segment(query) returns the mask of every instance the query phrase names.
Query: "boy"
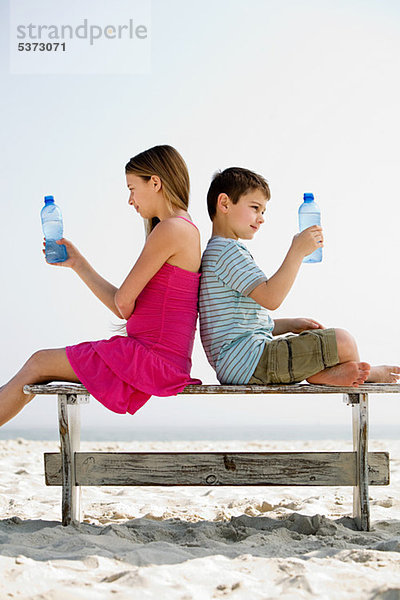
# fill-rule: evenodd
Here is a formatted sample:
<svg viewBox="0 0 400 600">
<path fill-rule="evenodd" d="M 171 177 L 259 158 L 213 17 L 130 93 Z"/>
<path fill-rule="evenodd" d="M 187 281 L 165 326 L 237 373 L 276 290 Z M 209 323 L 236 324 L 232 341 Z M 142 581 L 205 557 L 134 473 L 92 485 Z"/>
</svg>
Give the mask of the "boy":
<svg viewBox="0 0 400 600">
<path fill-rule="evenodd" d="M 360 360 L 355 339 L 344 329 L 326 329 L 315 320 L 303 318 L 271 319 L 267 309 L 274 310 L 280 306 L 292 287 L 304 257 L 323 245 L 322 227 L 313 226 L 296 235 L 281 266 L 275 274 L 269 278 L 258 268 L 246 247 L 240 240 L 252 239 L 264 221 L 263 217 L 270 194 L 269 186 L 264 178 L 246 169 L 233 166 L 214 176 L 207 195 L 208 212 L 213 224 L 212 234 L 202 258 L 199 303 L 201 338 L 208 360 L 214 369 L 220 384 L 264 384 L 297 383 L 306 379 L 309 383 L 356 387 L 365 382 L 378 382 L 397 383 L 400 376 L 400 367 L 386 365 L 374 367 Z M 293 335 L 277 337 L 289 333 Z"/>
</svg>

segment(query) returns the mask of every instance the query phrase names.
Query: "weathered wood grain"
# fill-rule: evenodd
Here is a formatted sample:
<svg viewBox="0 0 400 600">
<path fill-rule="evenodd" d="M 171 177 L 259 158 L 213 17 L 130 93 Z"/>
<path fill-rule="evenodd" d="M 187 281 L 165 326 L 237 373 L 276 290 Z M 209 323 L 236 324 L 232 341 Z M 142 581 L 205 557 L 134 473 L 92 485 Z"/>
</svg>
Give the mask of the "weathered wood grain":
<svg viewBox="0 0 400 600">
<path fill-rule="evenodd" d="M 310 384 L 293 384 L 289 385 L 198 385 L 188 385 L 180 394 L 278 394 L 319 394 L 358 393 L 400 393 L 400 384 L 364 384 L 357 387 L 333 386 Z"/>
<path fill-rule="evenodd" d="M 179 453 L 173 452 L 131 453 L 81 452 L 75 454 L 75 476 L 77 485 L 88 486 L 114 485 L 119 486 L 135 485 L 146 486 L 212 486 L 243 486 L 303 485 L 312 486 L 355 486 L 357 482 L 357 453 L 353 452 L 287 452 L 279 453 L 257 452 L 242 452 L 238 453 L 212 452 Z M 386 452 L 376 452 L 368 455 L 371 485 L 386 485 L 389 480 L 389 458 Z M 61 485 L 61 456 L 57 453 L 45 453 L 46 485 Z"/>
<path fill-rule="evenodd" d="M 68 525 L 72 519 L 71 515 L 72 511 L 72 455 L 69 434 L 69 427 L 67 405 L 67 395 L 58 395 L 58 402 L 59 431 L 60 439 L 60 450 L 62 486 L 62 521 L 63 525 Z"/>
<path fill-rule="evenodd" d="M 277 385 L 188 385 L 179 395 L 188 395 L 210 394 L 214 395 L 225 394 L 314 394 L 350 394 L 371 393 L 375 394 L 384 393 L 400 393 L 400 384 L 363 384 L 358 387 L 330 386 L 307 384 Z M 83 385 L 71 383 L 53 383 L 49 384 L 33 384 L 24 386 L 24 392 L 27 394 L 84 394 L 88 395 L 89 393 Z"/>
<path fill-rule="evenodd" d="M 370 531 L 370 513 L 368 487 L 369 483 L 368 462 L 368 435 L 369 431 L 368 416 L 368 394 L 361 394 L 358 397 L 359 403 L 352 406 L 353 449 L 356 453 L 357 457 L 356 466 L 357 482 L 353 490 L 353 515 L 360 530 L 366 531 Z"/>
<path fill-rule="evenodd" d="M 71 523 L 80 521 L 80 495 L 81 491 L 75 482 L 75 453 L 79 451 L 80 443 L 80 408 L 74 398 L 61 393 L 58 397 L 59 424 L 60 444 L 60 473 L 62 480 L 62 521 L 63 525 L 67 525 Z"/>
<path fill-rule="evenodd" d="M 25 385 L 23 389 L 25 394 L 57 395 L 61 394 L 69 396 L 68 404 L 85 404 L 90 402 L 90 395 L 86 388 L 82 384 L 68 383 L 51 383 L 49 384 L 35 384 Z"/>
</svg>

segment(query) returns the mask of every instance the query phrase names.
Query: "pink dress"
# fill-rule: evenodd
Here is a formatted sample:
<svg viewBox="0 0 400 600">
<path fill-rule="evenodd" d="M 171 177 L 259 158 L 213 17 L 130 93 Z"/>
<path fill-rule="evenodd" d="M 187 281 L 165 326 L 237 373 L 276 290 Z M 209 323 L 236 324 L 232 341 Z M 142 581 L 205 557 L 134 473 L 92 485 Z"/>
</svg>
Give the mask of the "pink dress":
<svg viewBox="0 0 400 600">
<path fill-rule="evenodd" d="M 201 384 L 201 380 L 190 378 L 191 359 L 198 313 L 198 291 L 201 273 L 194 273 L 165 262 L 137 297 L 134 310 L 127 322 L 127 336 L 114 336 L 109 339 L 82 343 L 66 347 L 66 354 L 73 369 L 78 378 L 91 394 L 105 406 L 116 413 L 127 413 L 134 414 L 152 395 L 161 396 L 174 396 L 190 384 Z"/>
</svg>

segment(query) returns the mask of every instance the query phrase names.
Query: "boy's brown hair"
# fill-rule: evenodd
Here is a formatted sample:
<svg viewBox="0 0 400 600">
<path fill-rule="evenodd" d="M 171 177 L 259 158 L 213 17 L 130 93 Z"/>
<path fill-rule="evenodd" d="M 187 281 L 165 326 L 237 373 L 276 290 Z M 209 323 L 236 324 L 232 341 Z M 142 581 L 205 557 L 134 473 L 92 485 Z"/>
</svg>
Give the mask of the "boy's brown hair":
<svg viewBox="0 0 400 600">
<path fill-rule="evenodd" d="M 269 200 L 271 196 L 269 187 L 267 181 L 261 176 L 247 169 L 239 167 L 230 167 L 221 172 L 217 171 L 214 175 L 207 194 L 207 206 L 210 219 L 213 220 L 216 214 L 216 207 L 219 194 L 224 193 L 229 197 L 233 204 L 237 204 L 241 196 L 253 190 L 259 190 L 264 193 L 266 199 Z"/>
</svg>

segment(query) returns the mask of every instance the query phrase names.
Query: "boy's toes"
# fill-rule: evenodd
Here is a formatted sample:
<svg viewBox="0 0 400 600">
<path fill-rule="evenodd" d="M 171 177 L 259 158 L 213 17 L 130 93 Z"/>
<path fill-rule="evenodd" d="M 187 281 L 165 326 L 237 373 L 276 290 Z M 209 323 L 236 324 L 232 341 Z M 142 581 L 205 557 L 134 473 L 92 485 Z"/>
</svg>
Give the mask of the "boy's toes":
<svg viewBox="0 0 400 600">
<path fill-rule="evenodd" d="M 364 383 L 368 377 L 368 376 L 370 372 L 370 365 L 367 363 L 361 362 L 359 365 L 359 375 L 358 379 L 360 383 Z"/>
<path fill-rule="evenodd" d="M 391 374 L 395 379 L 396 382 L 400 377 L 400 367 L 396 366 L 393 366 L 391 369 Z"/>
<path fill-rule="evenodd" d="M 387 381 L 390 383 L 398 383 L 400 378 L 400 367 L 392 365 L 393 366 L 387 367 L 388 375 Z"/>
</svg>

